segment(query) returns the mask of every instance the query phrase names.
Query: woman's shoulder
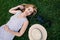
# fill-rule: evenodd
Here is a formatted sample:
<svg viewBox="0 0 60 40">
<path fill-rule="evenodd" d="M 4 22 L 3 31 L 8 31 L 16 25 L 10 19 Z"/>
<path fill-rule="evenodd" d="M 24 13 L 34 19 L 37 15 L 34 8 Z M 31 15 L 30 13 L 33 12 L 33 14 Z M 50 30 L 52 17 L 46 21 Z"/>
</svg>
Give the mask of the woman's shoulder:
<svg viewBox="0 0 60 40">
<path fill-rule="evenodd" d="M 29 22 L 27 18 L 26 18 L 24 22 L 24 24 L 29 24 Z"/>
<path fill-rule="evenodd" d="M 17 15 L 16 16 L 22 13 L 22 11 L 18 11 L 13 15 Z"/>
<path fill-rule="evenodd" d="M 16 14 L 18 14 L 22 13 L 22 11 L 17 11 Z"/>
</svg>

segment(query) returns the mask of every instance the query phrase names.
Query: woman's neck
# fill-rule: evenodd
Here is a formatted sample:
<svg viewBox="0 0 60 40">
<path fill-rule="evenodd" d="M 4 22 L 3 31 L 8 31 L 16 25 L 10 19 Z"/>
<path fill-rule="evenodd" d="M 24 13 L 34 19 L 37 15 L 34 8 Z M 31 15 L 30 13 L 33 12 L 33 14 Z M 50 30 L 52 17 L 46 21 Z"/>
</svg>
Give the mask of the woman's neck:
<svg viewBox="0 0 60 40">
<path fill-rule="evenodd" d="M 20 16 L 23 18 L 26 18 L 26 15 L 24 11 Z"/>
</svg>

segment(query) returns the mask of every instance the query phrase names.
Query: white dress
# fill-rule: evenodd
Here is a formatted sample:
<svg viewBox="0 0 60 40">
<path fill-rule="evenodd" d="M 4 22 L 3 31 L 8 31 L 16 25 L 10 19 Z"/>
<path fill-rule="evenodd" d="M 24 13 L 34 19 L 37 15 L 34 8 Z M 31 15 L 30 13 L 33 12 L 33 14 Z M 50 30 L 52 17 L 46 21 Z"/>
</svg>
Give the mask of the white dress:
<svg viewBox="0 0 60 40">
<path fill-rule="evenodd" d="M 17 32 L 20 30 L 25 20 L 26 22 L 27 18 L 17 18 L 17 16 L 23 12 L 19 11 L 14 15 L 13 16 L 12 15 L 10 19 L 6 24 L 9 28 L 9 29 L 14 31 Z M 0 40 L 14 40 L 12 39 L 16 36 L 12 34 L 6 31 L 5 31 L 3 27 L 6 25 L 4 24 L 4 26 L 3 24 L 0 28 Z"/>
</svg>

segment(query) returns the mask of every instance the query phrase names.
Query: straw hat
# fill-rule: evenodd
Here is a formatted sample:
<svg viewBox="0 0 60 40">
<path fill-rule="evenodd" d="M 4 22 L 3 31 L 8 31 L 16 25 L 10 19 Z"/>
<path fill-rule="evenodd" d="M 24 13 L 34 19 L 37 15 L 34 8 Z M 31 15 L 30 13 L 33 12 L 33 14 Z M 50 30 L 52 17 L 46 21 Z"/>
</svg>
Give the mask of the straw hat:
<svg viewBox="0 0 60 40">
<path fill-rule="evenodd" d="M 46 30 L 42 25 L 38 24 L 35 24 L 31 26 L 28 33 L 29 37 L 30 40 L 46 40 L 47 38 L 47 31 Z"/>
</svg>

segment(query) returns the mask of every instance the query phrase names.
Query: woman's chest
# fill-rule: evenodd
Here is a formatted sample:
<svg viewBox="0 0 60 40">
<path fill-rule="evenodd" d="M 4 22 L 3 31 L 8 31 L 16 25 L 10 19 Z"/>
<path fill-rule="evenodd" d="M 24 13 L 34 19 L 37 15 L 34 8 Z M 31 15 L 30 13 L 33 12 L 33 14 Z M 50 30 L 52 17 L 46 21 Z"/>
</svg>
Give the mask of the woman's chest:
<svg viewBox="0 0 60 40">
<path fill-rule="evenodd" d="M 13 16 L 12 16 L 9 22 L 10 27 L 8 27 L 12 30 L 18 31 L 22 26 L 24 21 L 22 20 L 24 19 L 18 19 Z"/>
</svg>

